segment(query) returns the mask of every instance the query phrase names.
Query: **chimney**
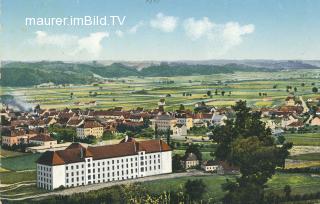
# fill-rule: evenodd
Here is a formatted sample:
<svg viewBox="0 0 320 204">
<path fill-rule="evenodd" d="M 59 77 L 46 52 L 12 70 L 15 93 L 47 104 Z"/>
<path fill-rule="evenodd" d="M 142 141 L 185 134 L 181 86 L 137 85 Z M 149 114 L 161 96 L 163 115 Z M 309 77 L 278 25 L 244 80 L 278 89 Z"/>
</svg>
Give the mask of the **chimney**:
<svg viewBox="0 0 320 204">
<path fill-rule="evenodd" d="M 83 148 L 80 148 L 80 157 L 82 160 L 83 156 Z"/>
</svg>

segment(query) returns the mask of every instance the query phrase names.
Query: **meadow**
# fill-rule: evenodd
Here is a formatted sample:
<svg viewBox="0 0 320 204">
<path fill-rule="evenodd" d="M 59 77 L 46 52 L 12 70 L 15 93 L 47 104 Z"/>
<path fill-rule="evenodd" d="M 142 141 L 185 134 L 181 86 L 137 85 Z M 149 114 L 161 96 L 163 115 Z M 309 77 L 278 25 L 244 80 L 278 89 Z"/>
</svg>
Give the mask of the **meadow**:
<svg viewBox="0 0 320 204">
<path fill-rule="evenodd" d="M 290 134 L 285 134 L 285 137 L 288 142 L 292 142 L 294 145 L 298 145 L 315 146 L 320 146 L 320 133 L 299 133 L 301 134 L 296 133 L 292 134 L 288 133 Z"/>
<path fill-rule="evenodd" d="M 121 106 L 128 110 L 139 106 L 149 109 L 156 108 L 160 98 L 166 97 L 166 109 L 170 111 L 178 108 L 180 104 L 184 104 L 188 108 L 192 108 L 196 102 L 205 101 L 208 105 L 221 106 L 229 106 L 234 104 L 237 100 L 242 99 L 247 100 L 250 107 L 272 107 L 283 103 L 284 99 L 288 96 L 287 86 L 297 87 L 297 94 L 302 95 L 305 99 L 310 98 L 316 99 L 317 95 L 312 92 L 313 83 L 317 83 L 320 70 L 298 70 L 294 72 L 285 71 L 270 73 L 272 72 L 236 72 L 233 74 L 219 74 L 204 76 L 162 77 L 136 77 L 118 78 L 107 81 L 101 84 L 81 85 L 75 85 L 63 87 L 59 87 L 55 86 L 51 87 L 3 87 L 0 94 L 11 94 L 22 101 L 35 105 L 39 104 L 44 108 L 88 108 L 103 109 L 112 108 L 115 106 Z M 75 105 L 76 102 L 87 103 L 91 101 L 97 101 L 97 106 L 84 105 Z M 183 93 L 191 93 L 191 96 L 183 96 Z M 259 96 L 259 93 L 267 93 L 267 96 Z M 207 96 L 207 91 L 211 91 L 212 96 Z M 225 95 L 221 96 L 221 91 L 225 91 Z M 219 95 L 214 95 L 217 88 Z M 174 83 L 166 83 L 169 81 L 174 81 Z M 306 85 L 301 86 L 302 82 Z M 71 92 L 73 95 L 71 99 Z"/>
</svg>

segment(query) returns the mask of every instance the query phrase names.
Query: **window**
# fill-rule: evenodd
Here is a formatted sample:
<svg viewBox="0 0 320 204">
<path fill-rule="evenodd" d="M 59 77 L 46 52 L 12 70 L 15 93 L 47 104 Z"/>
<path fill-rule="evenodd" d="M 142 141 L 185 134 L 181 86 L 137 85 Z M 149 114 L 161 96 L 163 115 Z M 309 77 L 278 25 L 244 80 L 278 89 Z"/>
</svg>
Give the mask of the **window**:
<svg viewBox="0 0 320 204">
<path fill-rule="evenodd" d="M 141 168 L 141 172 L 144 172 L 144 168 L 142 166 Z"/>
<path fill-rule="evenodd" d="M 68 166 L 66 166 L 66 170 L 68 170 Z"/>
</svg>

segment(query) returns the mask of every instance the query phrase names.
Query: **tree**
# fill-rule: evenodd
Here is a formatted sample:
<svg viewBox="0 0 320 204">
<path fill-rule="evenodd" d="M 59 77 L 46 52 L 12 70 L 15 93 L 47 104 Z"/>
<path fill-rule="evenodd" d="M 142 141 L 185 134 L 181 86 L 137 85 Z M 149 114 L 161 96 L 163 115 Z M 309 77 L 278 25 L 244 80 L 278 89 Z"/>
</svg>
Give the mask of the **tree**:
<svg viewBox="0 0 320 204">
<path fill-rule="evenodd" d="M 70 99 L 72 99 L 74 94 L 72 91 L 70 94 Z"/>
<path fill-rule="evenodd" d="M 215 95 L 218 95 L 218 91 L 219 90 L 215 89 Z"/>
<path fill-rule="evenodd" d="M 185 152 L 185 157 L 186 157 L 190 154 L 188 153 L 192 153 L 196 155 L 199 161 L 202 161 L 202 154 L 200 150 L 199 149 L 198 145 L 194 144 L 192 144 L 188 146 Z"/>
<path fill-rule="evenodd" d="M 294 87 L 294 92 L 297 92 L 297 87 Z"/>
<path fill-rule="evenodd" d="M 289 185 L 285 185 L 283 190 L 285 194 L 285 197 L 288 198 L 290 197 L 291 191 L 291 187 Z"/>
<path fill-rule="evenodd" d="M 225 95 L 225 91 L 222 91 L 221 94 L 223 97 Z"/>
<path fill-rule="evenodd" d="M 156 140 L 159 136 L 159 133 L 158 126 L 159 125 L 155 124 L 155 129 L 154 134 Z"/>
<path fill-rule="evenodd" d="M 193 201 L 197 201 L 201 200 L 203 196 L 206 191 L 206 186 L 202 179 L 197 179 L 193 180 L 188 180 L 185 184 L 184 186 L 186 194 L 189 198 L 191 202 Z"/>
<path fill-rule="evenodd" d="M 171 140 L 170 135 L 171 132 L 169 128 L 166 130 L 166 135 L 167 143 L 170 147 L 171 144 Z"/>
<path fill-rule="evenodd" d="M 301 83 L 301 86 L 304 87 L 305 85 L 305 83 Z"/>
<path fill-rule="evenodd" d="M 183 167 L 181 161 L 182 161 L 182 157 L 180 155 L 176 154 L 172 157 L 172 168 L 173 172 L 175 172 L 183 170 Z"/>
<path fill-rule="evenodd" d="M 318 88 L 317 87 L 313 87 L 312 90 L 313 93 L 317 93 L 318 92 Z"/>
<path fill-rule="evenodd" d="M 272 138 L 270 129 L 265 127 L 265 125 L 261 120 L 261 112 L 252 112 L 251 109 L 246 106 L 246 101 L 238 101 L 235 106 L 232 107 L 235 112 L 235 120 L 227 120 L 225 125 L 214 127 L 211 138 L 218 144 L 214 153 L 217 159 L 226 161 L 234 165 L 239 167 L 241 176 L 236 179 L 236 181 L 230 181 L 222 188 L 227 191 L 228 191 L 224 198 L 224 203 L 245 203 L 247 204 L 262 203 L 264 195 L 264 190 L 266 182 L 275 174 L 276 167 L 284 167 L 285 159 L 289 154 L 288 150 L 292 147 L 292 143 L 286 143 L 280 147 L 276 146 L 274 139 Z"/>
<path fill-rule="evenodd" d="M 180 104 L 179 110 L 182 111 L 186 110 L 185 109 L 184 105 L 182 104 Z"/>
<path fill-rule="evenodd" d="M 211 91 L 209 91 L 211 90 L 207 91 L 207 96 L 211 96 Z"/>
<path fill-rule="evenodd" d="M 277 138 L 277 142 L 280 144 L 283 144 L 285 141 L 286 140 L 284 136 L 283 135 L 279 135 Z"/>
</svg>

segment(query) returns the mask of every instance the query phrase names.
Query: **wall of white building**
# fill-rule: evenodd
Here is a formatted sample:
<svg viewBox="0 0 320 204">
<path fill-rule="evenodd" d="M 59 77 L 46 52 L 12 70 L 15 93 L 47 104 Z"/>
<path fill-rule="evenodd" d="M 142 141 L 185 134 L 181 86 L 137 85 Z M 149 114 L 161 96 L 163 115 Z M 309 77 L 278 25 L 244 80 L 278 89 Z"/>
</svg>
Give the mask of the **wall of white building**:
<svg viewBox="0 0 320 204">
<path fill-rule="evenodd" d="M 37 182 L 39 188 L 44 188 L 48 190 L 59 188 L 60 186 L 71 187 L 90 184 L 117 181 L 161 174 L 170 173 L 172 172 L 171 151 L 164 152 L 146 153 L 143 151 L 136 155 L 132 155 L 128 156 L 104 159 L 97 160 L 93 160 L 92 157 L 86 158 L 84 162 L 72 163 L 64 165 L 52 166 L 37 164 Z"/>
</svg>

